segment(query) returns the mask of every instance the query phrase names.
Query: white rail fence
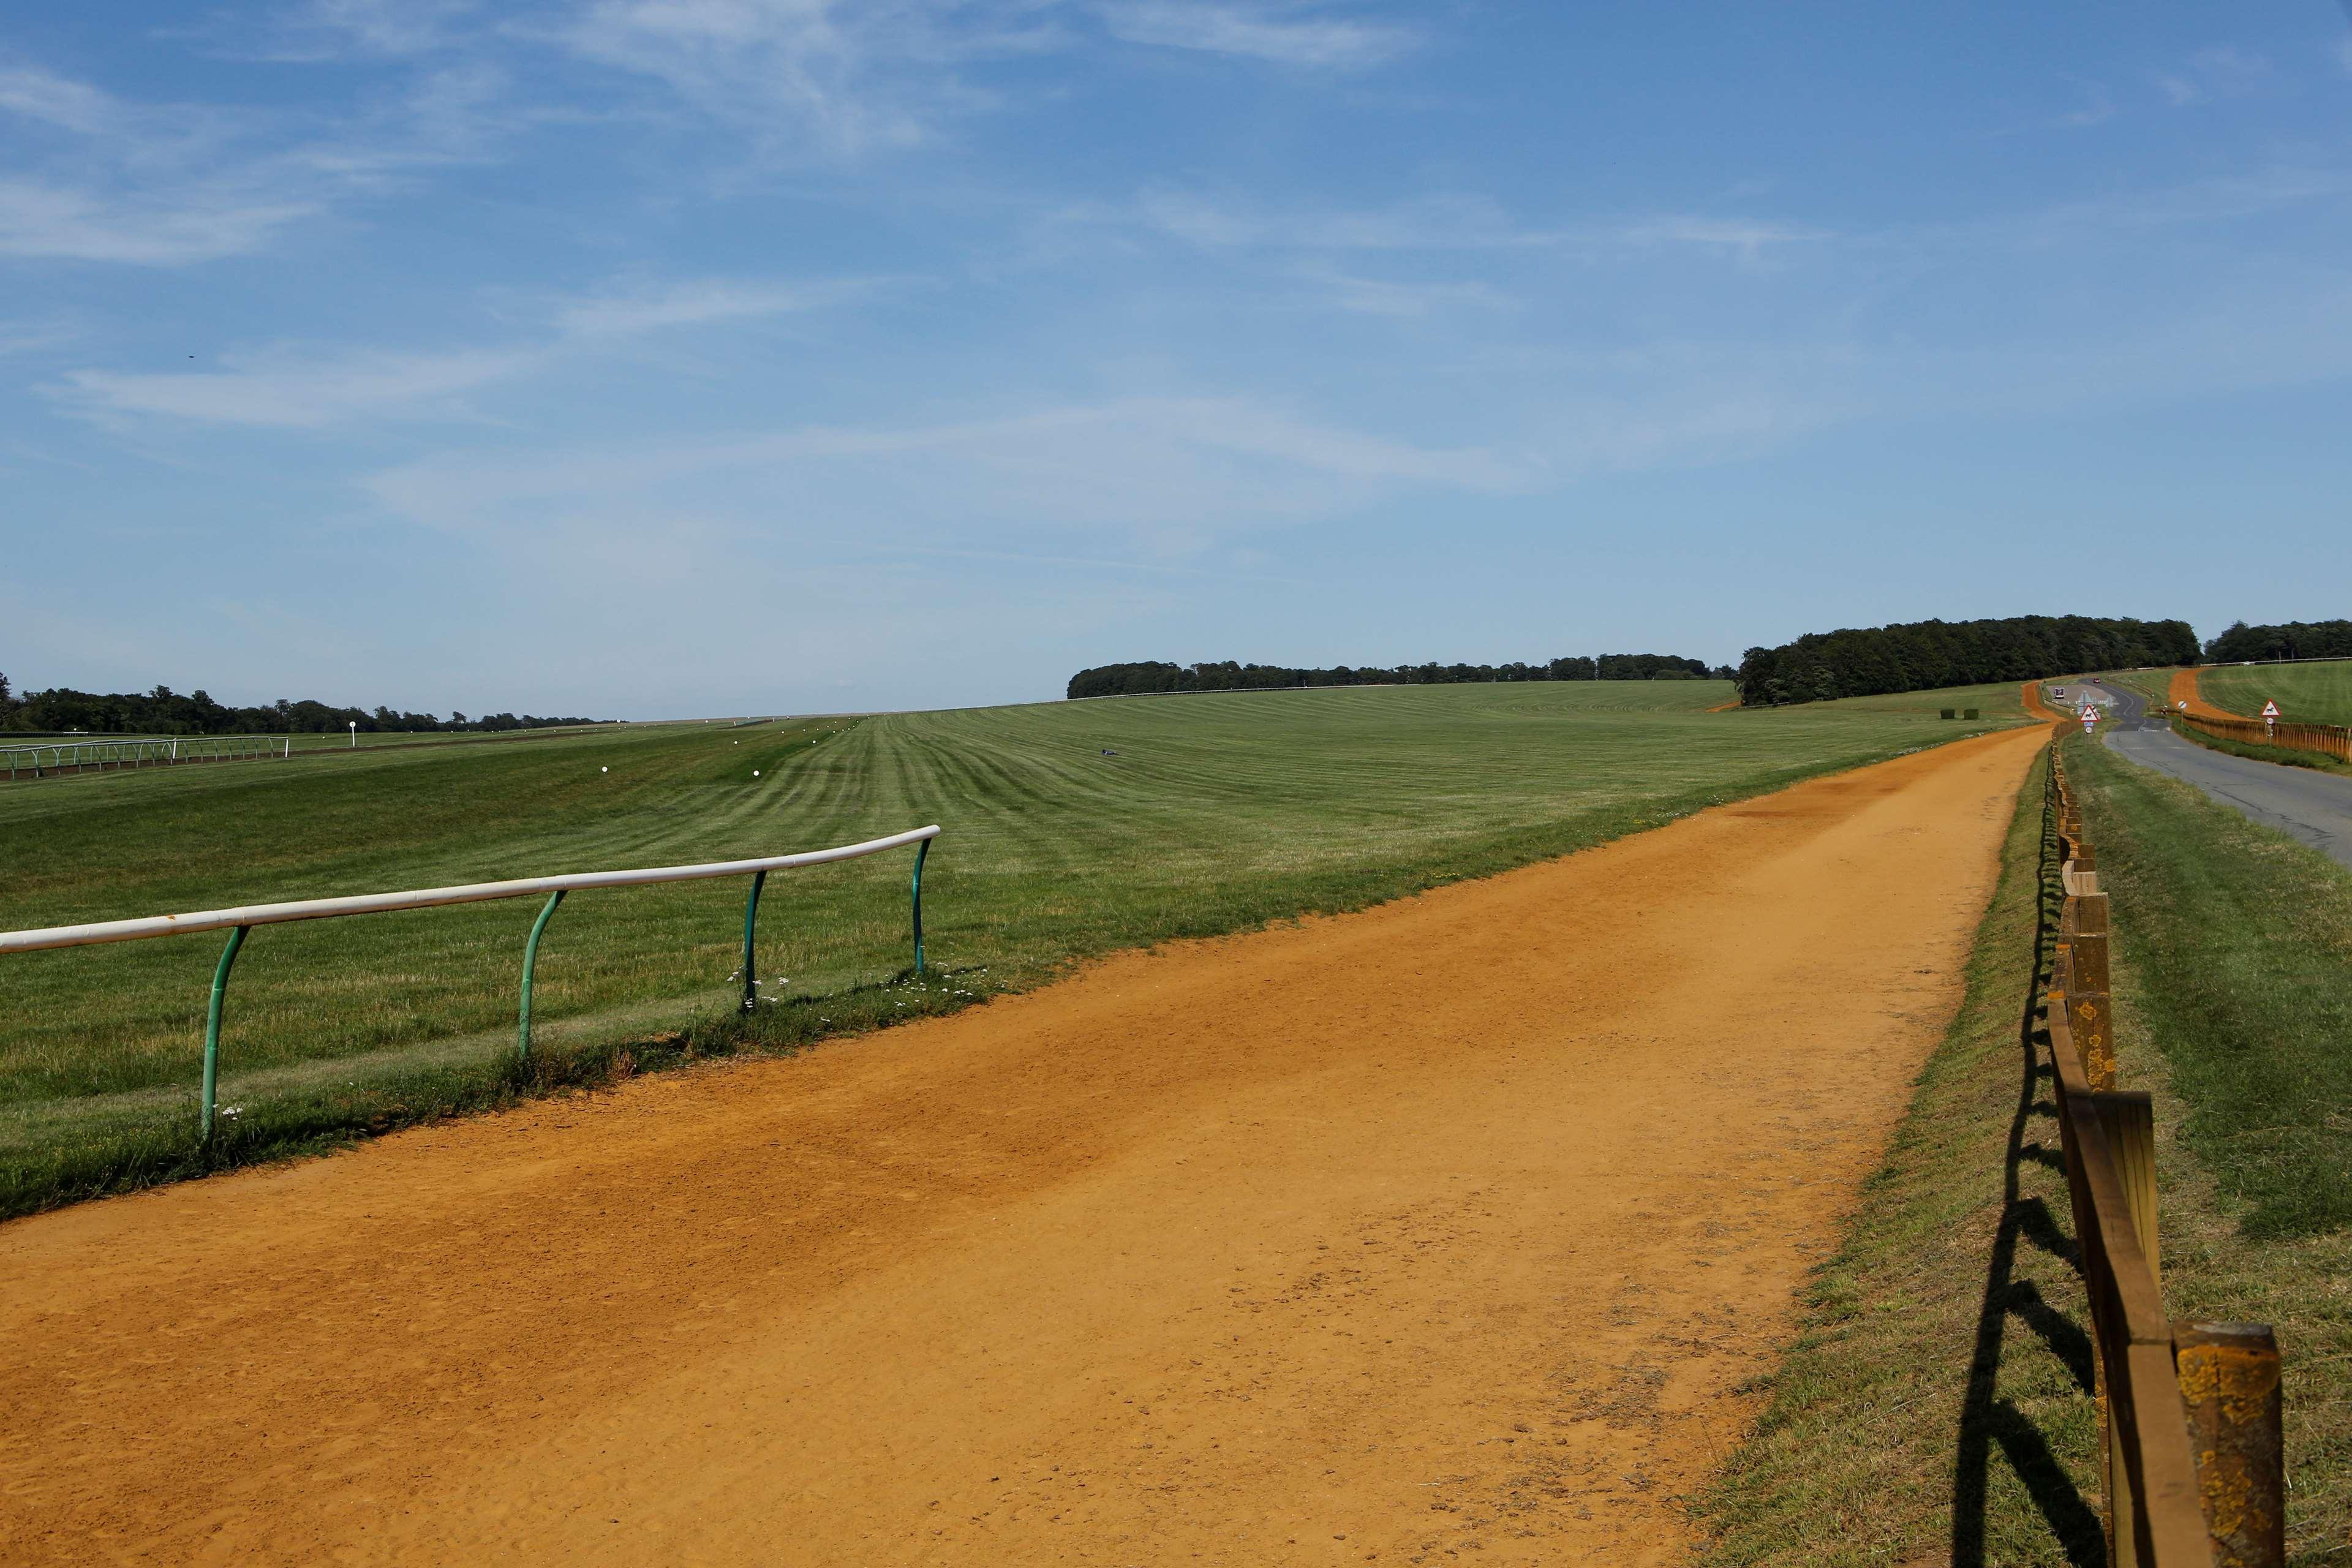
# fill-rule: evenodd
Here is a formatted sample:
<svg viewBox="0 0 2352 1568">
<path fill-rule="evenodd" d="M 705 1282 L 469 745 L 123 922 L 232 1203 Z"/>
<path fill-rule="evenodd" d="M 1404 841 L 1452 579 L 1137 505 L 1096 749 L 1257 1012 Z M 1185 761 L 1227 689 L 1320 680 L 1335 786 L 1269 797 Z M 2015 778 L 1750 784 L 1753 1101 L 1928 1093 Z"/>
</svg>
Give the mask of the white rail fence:
<svg viewBox="0 0 2352 1568">
<path fill-rule="evenodd" d="M 519 1014 L 518 1061 L 529 1060 L 532 982 L 539 942 L 551 916 L 568 892 L 744 876 L 752 878 L 744 922 L 742 1010 L 750 1012 L 756 1004 L 754 945 L 760 896 L 768 872 L 840 862 L 910 846 L 917 851 L 910 887 L 915 973 L 925 973 L 920 880 L 929 845 L 942 831 L 934 825 L 859 843 L 780 856 L 684 866 L 579 873 L 411 890 L 251 905 L 236 908 L 0 932 L 0 955 L 228 930 L 231 933 L 215 972 L 207 1015 L 201 1092 L 203 1136 L 208 1141 L 214 1131 L 221 1020 L 228 977 L 247 932 L 256 926 L 544 895 L 548 899 L 530 931 L 522 964 Z"/>
</svg>

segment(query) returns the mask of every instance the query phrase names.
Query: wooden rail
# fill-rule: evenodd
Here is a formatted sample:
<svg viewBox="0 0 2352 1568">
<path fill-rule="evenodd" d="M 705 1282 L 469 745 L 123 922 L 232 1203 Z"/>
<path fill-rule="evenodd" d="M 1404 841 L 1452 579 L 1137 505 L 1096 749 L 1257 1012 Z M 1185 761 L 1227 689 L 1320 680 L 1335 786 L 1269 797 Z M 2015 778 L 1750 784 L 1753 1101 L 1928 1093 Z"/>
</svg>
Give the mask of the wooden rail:
<svg viewBox="0 0 2352 1568">
<path fill-rule="evenodd" d="M 2161 1292 L 2153 1120 L 2148 1095 L 2116 1089 L 2116 1051 L 2109 968 L 2109 908 L 2056 744 L 2051 748 L 2050 807 L 2056 816 L 2063 896 L 2046 1015 L 2072 1207 L 2088 1298 L 2095 1363 L 2095 1394 L 2106 1439 L 2103 1459 L 2108 1563 L 2126 1568 L 2274 1568 L 2284 1563 L 2284 1489 L 2277 1347 L 2268 1326 L 2178 1323 L 2166 1318 Z"/>
<path fill-rule="evenodd" d="M 2273 745 L 2311 752 L 2352 763 L 2352 728 L 2325 724 L 2223 718 L 2176 711 L 2171 716 L 2177 723 L 2188 725 L 2211 735 L 2247 743 Z"/>
</svg>

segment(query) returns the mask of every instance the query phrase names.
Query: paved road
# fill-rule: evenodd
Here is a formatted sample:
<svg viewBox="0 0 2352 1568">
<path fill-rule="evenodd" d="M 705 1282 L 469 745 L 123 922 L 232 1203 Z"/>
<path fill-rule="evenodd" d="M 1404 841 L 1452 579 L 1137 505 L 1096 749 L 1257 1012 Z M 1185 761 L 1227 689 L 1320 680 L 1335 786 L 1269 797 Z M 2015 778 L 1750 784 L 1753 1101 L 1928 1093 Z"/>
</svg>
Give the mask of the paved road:
<svg viewBox="0 0 2352 1568">
<path fill-rule="evenodd" d="M 2281 829 L 2352 869 L 2352 779 L 2313 770 L 2241 758 L 2197 745 L 2174 734 L 2162 718 L 2147 716 L 2143 698 L 2121 687 L 2070 682 L 2067 703 L 2052 703 L 2069 711 L 2078 710 L 2085 694 L 2116 719 L 2105 743 L 2131 760 L 2185 781 L 2256 821 Z"/>
</svg>

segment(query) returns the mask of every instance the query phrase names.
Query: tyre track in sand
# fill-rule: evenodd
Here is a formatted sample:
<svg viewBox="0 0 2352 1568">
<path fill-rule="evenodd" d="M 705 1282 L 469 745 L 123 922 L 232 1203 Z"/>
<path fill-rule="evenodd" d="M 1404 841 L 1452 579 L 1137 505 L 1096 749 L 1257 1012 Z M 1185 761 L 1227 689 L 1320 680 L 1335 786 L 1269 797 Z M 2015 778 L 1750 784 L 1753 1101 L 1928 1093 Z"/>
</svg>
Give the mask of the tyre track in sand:
<svg viewBox="0 0 2352 1568">
<path fill-rule="evenodd" d="M 1486 1563 L 1677 1562 L 1688 1537 L 1676 1502 L 1735 1442 L 1756 1406 L 1740 1384 L 1772 1364 L 1808 1266 L 1824 1254 L 1958 997 L 1958 972 L 2039 729 L 1988 735 L 1716 810 L 1598 849 L 1348 916 L 1114 958 L 1046 990 L 784 1059 L 727 1063 L 383 1139 L 344 1155 L 90 1205 L 0 1226 L 0 1551 L 8 1562 L 922 1563 L 1413 1562 L 1475 1547 Z"/>
</svg>

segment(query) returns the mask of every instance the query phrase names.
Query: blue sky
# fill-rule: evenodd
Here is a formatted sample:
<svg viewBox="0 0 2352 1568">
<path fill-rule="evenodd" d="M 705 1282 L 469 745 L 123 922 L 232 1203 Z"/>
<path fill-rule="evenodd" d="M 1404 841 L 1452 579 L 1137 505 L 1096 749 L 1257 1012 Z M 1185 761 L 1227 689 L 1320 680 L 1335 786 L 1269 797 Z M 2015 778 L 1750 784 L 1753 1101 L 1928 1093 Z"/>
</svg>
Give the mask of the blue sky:
<svg viewBox="0 0 2352 1568">
<path fill-rule="evenodd" d="M 1053 697 L 1077 666 L 1138 657 L 1330 664 L 1674 650 L 1722 660 L 1810 629 L 2039 611 L 2284 620 L 2352 612 L 2352 29 L 2340 5 L 1324 4 L 1312 0 L 314 0 L 308 4 L 14 7 L 0 37 L 0 667 L 21 686 L 207 688 L 215 696 L 632 716 L 925 706 Z"/>
</svg>

